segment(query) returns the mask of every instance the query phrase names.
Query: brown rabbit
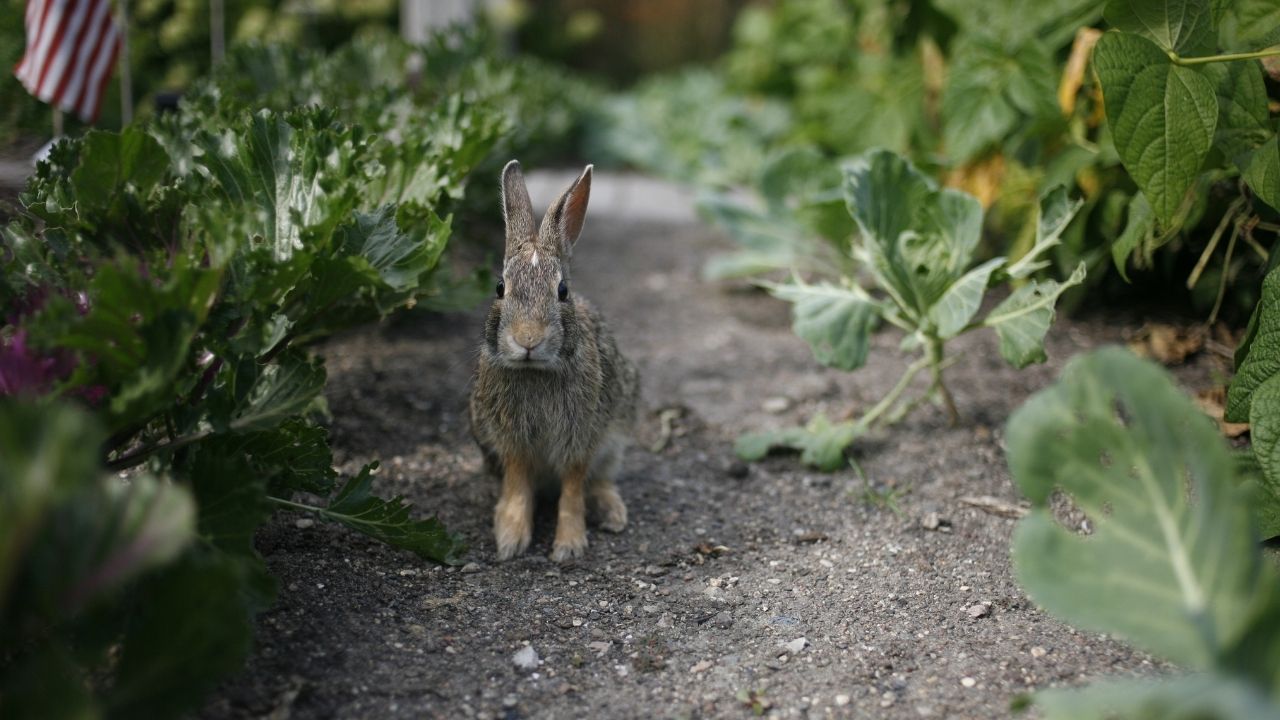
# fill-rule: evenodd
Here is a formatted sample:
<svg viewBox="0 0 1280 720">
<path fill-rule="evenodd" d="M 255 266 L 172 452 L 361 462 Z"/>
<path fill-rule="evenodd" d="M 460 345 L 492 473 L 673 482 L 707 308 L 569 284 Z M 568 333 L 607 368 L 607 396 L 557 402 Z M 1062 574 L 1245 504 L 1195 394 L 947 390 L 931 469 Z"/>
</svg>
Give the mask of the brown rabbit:
<svg viewBox="0 0 1280 720">
<path fill-rule="evenodd" d="M 606 531 L 621 532 L 627 523 L 627 510 L 613 483 L 624 444 L 634 420 L 638 389 L 638 371 L 620 352 L 601 315 L 570 289 L 570 254 L 584 224 L 592 177 L 590 165 L 550 207 L 538 229 L 519 163 L 513 159 L 502 173 L 502 194 L 506 239 L 502 276 L 488 318 L 470 400 L 471 428 L 490 469 L 501 476 L 502 484 L 494 521 L 498 561 L 524 553 L 531 541 L 535 491 L 559 489 L 558 516 L 552 559 L 559 562 L 582 555 L 587 545 L 584 514 L 589 500 Z"/>
</svg>

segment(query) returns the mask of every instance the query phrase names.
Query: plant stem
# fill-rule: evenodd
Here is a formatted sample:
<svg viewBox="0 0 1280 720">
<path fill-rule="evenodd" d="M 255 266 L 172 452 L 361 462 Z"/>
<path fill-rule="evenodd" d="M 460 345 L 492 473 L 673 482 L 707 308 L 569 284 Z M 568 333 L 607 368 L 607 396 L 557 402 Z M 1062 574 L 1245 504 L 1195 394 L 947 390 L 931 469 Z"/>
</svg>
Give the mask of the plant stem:
<svg viewBox="0 0 1280 720">
<path fill-rule="evenodd" d="M 113 460 L 106 463 L 106 467 L 112 471 L 121 471 L 139 465 L 155 453 L 162 450 L 174 450 L 208 437 L 211 433 L 205 432 L 184 436 L 171 441 L 147 445 L 136 449 Z"/>
<path fill-rule="evenodd" d="M 1212 326 L 1216 320 L 1224 298 L 1228 277 L 1230 270 L 1230 264 L 1237 239 L 1241 233 L 1241 223 L 1236 223 L 1232 234 L 1228 242 L 1216 299 L 1207 323 L 1208 325 Z"/>
<path fill-rule="evenodd" d="M 1172 51 L 1167 52 L 1174 65 L 1188 66 L 1220 62 L 1257 59 L 1276 56 L 1280 56 L 1280 49 L 1269 49 L 1250 52 L 1224 54 L 1189 58 L 1183 57 Z"/>
<path fill-rule="evenodd" d="M 865 427 L 869 427 L 892 406 L 907 388 L 914 377 L 930 363 L 930 359 L 926 356 L 920 358 L 909 366 L 897 383 L 886 396 L 862 417 L 857 422 Z"/>
<path fill-rule="evenodd" d="M 943 374 L 944 366 L 943 362 L 942 341 L 935 337 L 929 337 L 927 358 L 933 378 L 933 388 L 938 391 L 948 412 L 950 426 L 956 426 L 959 421 L 959 414 L 953 398 L 945 384 Z"/>
<path fill-rule="evenodd" d="M 1237 198 L 1230 206 L 1213 233 L 1206 247 L 1186 282 L 1186 286 L 1189 291 L 1194 288 L 1228 225 L 1235 217 L 1245 202 L 1243 198 Z"/>
</svg>

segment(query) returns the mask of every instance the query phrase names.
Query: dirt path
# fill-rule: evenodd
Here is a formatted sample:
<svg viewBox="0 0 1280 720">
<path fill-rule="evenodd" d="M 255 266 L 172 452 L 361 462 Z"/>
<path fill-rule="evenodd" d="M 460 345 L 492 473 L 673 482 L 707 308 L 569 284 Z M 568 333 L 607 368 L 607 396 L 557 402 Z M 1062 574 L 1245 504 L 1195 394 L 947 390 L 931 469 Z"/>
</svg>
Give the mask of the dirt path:
<svg viewBox="0 0 1280 720">
<path fill-rule="evenodd" d="M 1014 521 L 962 505 L 959 497 L 983 494 L 1016 501 L 1002 454 L 1003 421 L 1028 394 L 1052 380 L 1070 353 L 1120 339 L 1120 328 L 1065 321 L 1050 336 L 1051 364 L 1017 373 L 1000 361 L 993 337 L 963 337 L 964 358 L 947 372 L 965 422 L 950 429 L 938 409 L 925 407 L 894 432 L 861 441 L 857 455 L 872 484 L 894 494 L 896 509 L 865 502 L 855 473 L 815 474 L 785 456 L 744 468 L 732 458 L 731 440 L 744 430 L 805 420 L 819 408 L 837 416 L 876 400 L 894 383 L 903 365 L 894 333 L 877 335 L 869 366 L 853 375 L 823 370 L 789 330 L 787 307 L 757 293 L 729 290 L 698 279 L 703 259 L 724 240 L 688 220 L 688 209 L 674 208 L 659 222 L 638 201 L 625 209 L 626 180 L 601 176 L 619 197 L 592 212 L 578 254 L 574 285 L 603 309 L 644 376 L 645 409 L 641 442 L 627 454 L 621 487 L 633 524 L 619 537 L 593 532 L 586 560 L 563 567 L 549 562 L 553 512 L 541 508 L 530 554 L 496 566 L 490 528 L 495 489 L 465 428 L 465 393 L 483 313 L 415 320 L 340 338 L 327 346 L 334 442 L 345 471 L 381 457 L 380 490 L 403 493 L 469 539 L 473 565 L 462 570 L 431 567 L 335 527 L 298 528 L 286 515 L 261 533 L 259 546 L 281 581 L 278 605 L 262 617 L 258 649 L 247 670 L 225 686 L 203 711 L 203 717 L 385 718 L 618 718 L 751 716 L 737 694 L 755 690 L 776 716 L 989 718 L 1005 716 L 1018 693 L 1112 673 L 1150 672 L 1151 661 L 1117 642 L 1067 628 L 1033 608 L 1011 578 L 1007 548 Z M 652 453 L 663 408 L 684 409 L 667 448 Z M 512 657 L 530 643 L 540 660 L 535 671 L 517 669 Z M 938 531 L 922 526 L 930 512 L 942 521 Z"/>
</svg>

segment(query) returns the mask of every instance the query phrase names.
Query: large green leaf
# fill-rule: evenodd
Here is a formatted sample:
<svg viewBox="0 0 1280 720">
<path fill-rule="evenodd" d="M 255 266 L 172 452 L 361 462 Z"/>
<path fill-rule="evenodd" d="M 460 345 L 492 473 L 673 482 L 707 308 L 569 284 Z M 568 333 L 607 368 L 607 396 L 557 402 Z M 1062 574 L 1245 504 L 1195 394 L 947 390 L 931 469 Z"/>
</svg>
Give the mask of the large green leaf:
<svg viewBox="0 0 1280 720">
<path fill-rule="evenodd" d="M 1225 50 L 1238 51 L 1256 50 L 1280 44 L 1280 6 L 1272 0 L 1233 0 L 1229 4 L 1220 29 L 1220 40 Z"/>
<path fill-rule="evenodd" d="M 1237 61 L 1221 63 L 1210 63 L 1203 66 L 1200 71 L 1214 84 L 1219 113 L 1214 143 L 1228 161 L 1238 163 L 1243 171 L 1247 163 L 1242 162 L 1242 158 L 1275 135 L 1270 126 L 1267 93 L 1260 64 L 1256 61 Z"/>
<path fill-rule="evenodd" d="M 290 417 L 299 415 L 311 407 L 323 389 L 325 378 L 323 366 L 317 361 L 310 360 L 298 352 L 283 353 L 274 363 L 267 366 L 256 379 L 243 403 L 234 409 L 227 424 L 227 429 L 243 432 L 272 429 Z"/>
<path fill-rule="evenodd" d="M 801 461 L 824 471 L 834 471 L 846 465 L 844 451 L 865 429 L 853 422 L 830 422 L 825 415 L 817 414 L 805 427 L 792 427 L 743 435 L 735 443 L 735 451 L 743 460 L 758 460 L 765 457 L 772 448 L 790 448 L 801 452 Z"/>
<path fill-rule="evenodd" d="M 76 194 L 76 202 L 82 206 L 82 216 L 94 211 L 114 215 L 119 215 L 118 205 L 125 194 L 151 191 L 169 169 L 169 157 L 161 146 L 141 128 L 131 126 L 117 133 L 92 130 L 84 136 L 81 152 L 81 163 L 71 175 Z"/>
<path fill-rule="evenodd" d="M 1250 330 L 1246 336 L 1247 347 L 1242 358 L 1237 354 L 1236 374 L 1229 387 L 1224 419 L 1233 422 L 1248 422 L 1251 414 L 1250 408 L 1253 394 L 1260 385 L 1280 372 L 1280 269 L 1273 269 L 1264 278 L 1259 302 L 1250 321 Z"/>
<path fill-rule="evenodd" d="M 1047 720 L 1278 720 L 1280 711 L 1263 693 L 1234 677 L 1222 674 L 1197 674 L 1158 680 L 1115 680 L 1099 682 L 1081 689 L 1054 689 L 1038 692 L 1035 696 L 1036 704 Z"/>
<path fill-rule="evenodd" d="M 1010 418 L 1006 428 L 1009 464 L 1014 480 L 1035 506 L 1015 531 L 1013 559 L 1018 580 L 1037 604 L 1069 622 L 1094 631 L 1114 633 L 1189 669 L 1210 669 L 1222 653 L 1243 639 L 1258 608 L 1276 589 L 1277 580 L 1258 552 L 1249 511 L 1234 475 L 1234 464 L 1216 426 L 1177 390 L 1169 376 L 1153 364 L 1114 347 L 1074 358 L 1056 385 L 1034 396 Z M 1056 490 L 1064 491 L 1090 519 L 1093 532 L 1085 537 L 1059 525 L 1048 505 Z"/>
<path fill-rule="evenodd" d="M 1138 34 L 1153 41 L 1163 49 L 1182 54 L 1194 54 L 1212 50 L 1217 36 L 1214 26 L 1214 18 L 1210 0 L 1108 0 L 1104 10 L 1104 17 L 1112 26 L 1127 33 Z"/>
<path fill-rule="evenodd" d="M 1128 214 L 1125 228 L 1112 244 L 1111 253 L 1114 264 L 1124 279 L 1128 281 L 1127 268 L 1129 258 L 1135 250 L 1151 242 L 1155 228 L 1155 219 L 1150 205 L 1145 196 L 1139 190 L 1128 204 Z"/>
<path fill-rule="evenodd" d="M 1099 41 L 1094 51 L 1093 64 L 1103 87 L 1107 116 L 1116 148 L 1126 169 L 1150 202 L 1157 219 L 1166 223 L 1173 219 L 1201 168 L 1212 143 L 1218 115 L 1213 83 L 1196 68 L 1176 65 L 1160 47 L 1144 37 L 1124 32 L 1107 32 Z"/>
<path fill-rule="evenodd" d="M 953 337 L 965 328 L 978 310 L 985 294 L 990 275 L 1006 262 L 1004 258 L 995 258 L 974 268 L 951 285 L 937 302 L 929 309 L 928 318 L 933 324 L 939 337 L 945 339 Z"/>
<path fill-rule="evenodd" d="M 1033 363 L 1045 361 L 1046 355 L 1043 342 L 1055 314 L 1055 304 L 1059 296 L 1067 289 L 1082 282 L 1085 278 L 1086 268 L 1083 260 L 1065 282 L 1059 282 L 1051 280 L 1033 281 L 1019 288 L 993 309 L 983 320 L 983 324 L 996 330 L 1000 340 L 1000 354 L 1014 367 L 1021 368 Z"/>
<path fill-rule="evenodd" d="M 870 333 L 877 321 L 881 305 L 858 286 L 838 287 L 827 284 L 803 284 L 794 282 L 789 284 L 762 283 L 774 296 L 793 303 L 793 330 L 810 345 L 817 360 L 825 365 L 845 370 L 852 370 L 864 365 L 868 353 Z"/>
</svg>

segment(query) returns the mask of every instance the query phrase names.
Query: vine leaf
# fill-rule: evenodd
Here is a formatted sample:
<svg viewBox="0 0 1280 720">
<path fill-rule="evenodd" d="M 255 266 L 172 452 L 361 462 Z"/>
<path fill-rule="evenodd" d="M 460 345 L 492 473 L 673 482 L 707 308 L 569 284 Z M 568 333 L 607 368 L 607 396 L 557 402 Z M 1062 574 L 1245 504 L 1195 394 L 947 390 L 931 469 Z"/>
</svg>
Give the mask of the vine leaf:
<svg viewBox="0 0 1280 720">
<path fill-rule="evenodd" d="M 1123 32 L 1107 32 L 1099 41 L 1094 52 L 1094 66 L 1102 84 L 1107 117 L 1116 147 L 1124 166 L 1149 201 L 1157 219 L 1166 224 L 1174 219 L 1186 193 L 1195 180 L 1212 144 L 1218 118 L 1218 109 L 1213 83 L 1196 68 L 1175 65 L 1165 51 L 1145 37 Z"/>
</svg>

